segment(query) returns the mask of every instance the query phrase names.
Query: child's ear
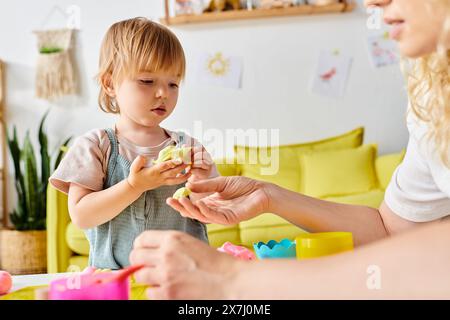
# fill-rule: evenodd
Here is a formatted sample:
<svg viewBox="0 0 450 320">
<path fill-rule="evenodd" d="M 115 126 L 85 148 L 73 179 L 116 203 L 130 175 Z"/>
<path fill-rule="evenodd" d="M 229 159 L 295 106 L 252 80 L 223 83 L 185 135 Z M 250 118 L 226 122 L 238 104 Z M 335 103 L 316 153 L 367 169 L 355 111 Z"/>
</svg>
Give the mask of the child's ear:
<svg viewBox="0 0 450 320">
<path fill-rule="evenodd" d="M 109 96 L 113 98 L 115 97 L 115 93 L 113 84 L 112 77 L 110 73 L 105 73 L 101 78 L 101 84 L 103 88 L 108 95 Z"/>
</svg>

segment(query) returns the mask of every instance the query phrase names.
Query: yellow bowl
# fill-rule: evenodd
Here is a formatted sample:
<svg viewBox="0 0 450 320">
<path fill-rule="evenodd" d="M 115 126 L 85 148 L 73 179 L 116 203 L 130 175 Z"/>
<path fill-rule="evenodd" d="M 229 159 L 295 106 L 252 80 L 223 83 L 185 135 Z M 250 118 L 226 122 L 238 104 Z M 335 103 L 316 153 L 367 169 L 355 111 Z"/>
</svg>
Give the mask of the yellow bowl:
<svg viewBox="0 0 450 320">
<path fill-rule="evenodd" d="M 352 233 L 348 232 L 326 232 L 324 233 L 308 233 L 302 234 L 296 237 L 296 253 L 297 259 L 304 259 L 313 258 L 335 254 L 353 249 L 353 240 Z"/>
</svg>

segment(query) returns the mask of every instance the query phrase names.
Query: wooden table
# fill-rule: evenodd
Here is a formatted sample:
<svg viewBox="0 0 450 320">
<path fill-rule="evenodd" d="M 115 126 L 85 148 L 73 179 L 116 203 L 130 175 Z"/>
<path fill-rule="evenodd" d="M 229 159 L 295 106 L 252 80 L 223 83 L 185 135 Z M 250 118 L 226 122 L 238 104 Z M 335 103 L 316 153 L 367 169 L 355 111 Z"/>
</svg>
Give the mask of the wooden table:
<svg viewBox="0 0 450 320">
<path fill-rule="evenodd" d="M 16 291 L 25 287 L 33 286 L 48 285 L 52 281 L 69 275 L 69 273 L 57 273 L 53 274 L 40 274 L 24 275 L 12 276 L 13 284 L 12 288 L 10 292 Z"/>
</svg>

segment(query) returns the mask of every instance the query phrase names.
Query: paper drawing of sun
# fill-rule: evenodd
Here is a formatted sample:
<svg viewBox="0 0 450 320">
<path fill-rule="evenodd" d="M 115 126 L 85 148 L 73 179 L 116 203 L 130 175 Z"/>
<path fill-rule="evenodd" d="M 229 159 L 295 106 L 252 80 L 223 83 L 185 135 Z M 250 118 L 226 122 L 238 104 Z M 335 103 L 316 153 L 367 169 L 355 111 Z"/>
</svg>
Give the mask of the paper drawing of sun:
<svg viewBox="0 0 450 320">
<path fill-rule="evenodd" d="M 230 67 L 229 59 L 224 58 L 221 52 L 217 53 L 212 57 L 210 57 L 207 61 L 207 70 L 213 75 L 219 77 L 225 76 L 229 71 Z"/>
</svg>

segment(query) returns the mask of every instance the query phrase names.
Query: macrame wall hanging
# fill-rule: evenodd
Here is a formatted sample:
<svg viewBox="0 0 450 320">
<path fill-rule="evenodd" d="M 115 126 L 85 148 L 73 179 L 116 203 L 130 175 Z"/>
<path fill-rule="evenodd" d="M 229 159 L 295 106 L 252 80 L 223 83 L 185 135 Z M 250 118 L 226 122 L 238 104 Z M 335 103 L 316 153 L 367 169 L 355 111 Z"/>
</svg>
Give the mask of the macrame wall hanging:
<svg viewBox="0 0 450 320">
<path fill-rule="evenodd" d="M 37 37 L 39 53 L 36 71 L 36 97 L 48 100 L 54 100 L 63 96 L 76 94 L 78 86 L 75 73 L 75 68 L 72 57 L 72 47 L 74 29 L 65 28 L 61 29 L 38 31 L 34 31 Z"/>
</svg>

